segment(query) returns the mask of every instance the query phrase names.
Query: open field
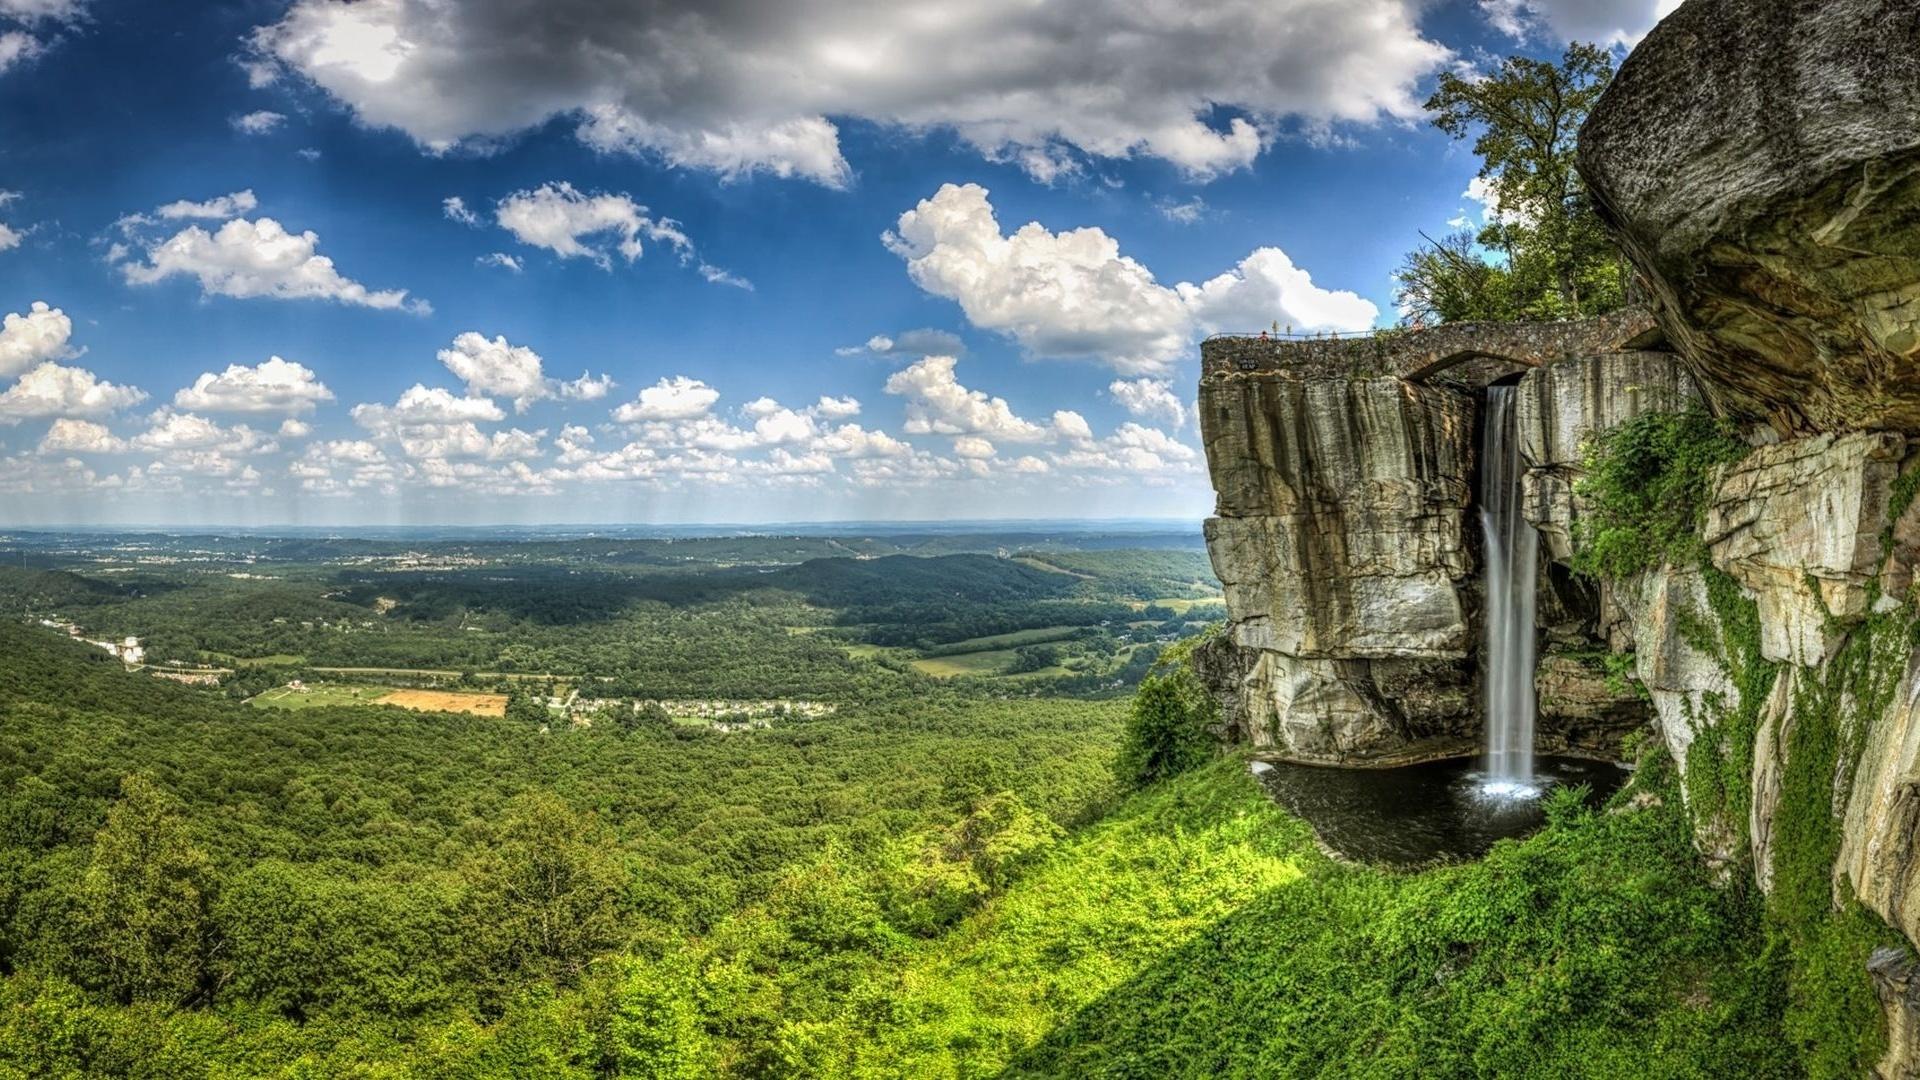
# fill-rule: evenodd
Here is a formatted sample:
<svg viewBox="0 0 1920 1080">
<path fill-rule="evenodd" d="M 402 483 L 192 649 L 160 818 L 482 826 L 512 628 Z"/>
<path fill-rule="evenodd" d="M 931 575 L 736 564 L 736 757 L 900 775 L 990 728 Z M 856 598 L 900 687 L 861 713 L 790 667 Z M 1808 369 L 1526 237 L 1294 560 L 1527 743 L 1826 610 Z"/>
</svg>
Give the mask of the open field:
<svg viewBox="0 0 1920 1080">
<path fill-rule="evenodd" d="M 397 689 L 377 699 L 377 704 L 393 705 L 418 711 L 459 712 L 498 717 L 505 715 L 507 696 L 497 694 L 409 689 Z"/>
<path fill-rule="evenodd" d="M 1065 640 L 1086 629 L 1080 626 L 1062 625 L 1023 630 L 1000 634 L 977 637 L 947 644 L 925 651 L 927 656 L 955 656 L 969 653 L 1008 649 L 1029 645 Z"/>
<path fill-rule="evenodd" d="M 251 699 L 249 703 L 258 708 L 299 709 L 372 704 L 395 690 L 389 686 L 319 684 L 296 688 L 281 686 L 265 691 Z"/>
</svg>

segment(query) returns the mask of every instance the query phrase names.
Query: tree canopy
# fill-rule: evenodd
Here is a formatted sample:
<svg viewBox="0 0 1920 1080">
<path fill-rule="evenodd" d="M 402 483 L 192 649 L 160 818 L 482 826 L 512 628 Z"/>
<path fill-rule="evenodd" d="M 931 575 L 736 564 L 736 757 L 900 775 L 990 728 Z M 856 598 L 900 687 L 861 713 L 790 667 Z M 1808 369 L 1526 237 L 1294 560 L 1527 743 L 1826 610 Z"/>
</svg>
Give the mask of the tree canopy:
<svg viewBox="0 0 1920 1080">
<path fill-rule="evenodd" d="M 1409 323 L 1580 318 L 1611 311 L 1623 302 L 1624 268 L 1595 211 L 1592 196 L 1574 167 L 1578 129 L 1609 82 L 1614 68 L 1611 54 L 1598 46 L 1573 42 L 1557 63 L 1521 56 L 1508 57 L 1489 75 L 1445 73 L 1425 107 L 1433 124 L 1457 140 L 1470 139 L 1481 164 L 1473 192 L 1486 206 L 1481 226 L 1430 239 L 1408 254 L 1396 274 L 1398 303 Z"/>
</svg>

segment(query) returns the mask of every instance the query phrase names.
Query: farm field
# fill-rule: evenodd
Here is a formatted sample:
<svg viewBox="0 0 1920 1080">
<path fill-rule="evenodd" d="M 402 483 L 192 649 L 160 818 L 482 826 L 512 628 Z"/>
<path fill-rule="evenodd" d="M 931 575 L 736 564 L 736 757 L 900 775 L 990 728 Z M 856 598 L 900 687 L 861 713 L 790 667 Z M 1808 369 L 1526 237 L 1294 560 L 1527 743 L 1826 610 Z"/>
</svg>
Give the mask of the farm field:
<svg viewBox="0 0 1920 1080">
<path fill-rule="evenodd" d="M 483 716 L 504 717 L 508 699 L 506 695 L 498 694 L 412 689 L 396 689 L 378 699 L 376 704 L 393 705 L 417 711 L 460 712 Z"/>
<path fill-rule="evenodd" d="M 377 685 L 320 684 L 297 687 L 283 686 L 264 691 L 249 701 L 256 708 L 296 710 L 357 705 L 391 705 L 418 711 L 461 712 L 484 716 L 504 716 L 507 697 L 499 694 L 411 689 Z"/>
</svg>

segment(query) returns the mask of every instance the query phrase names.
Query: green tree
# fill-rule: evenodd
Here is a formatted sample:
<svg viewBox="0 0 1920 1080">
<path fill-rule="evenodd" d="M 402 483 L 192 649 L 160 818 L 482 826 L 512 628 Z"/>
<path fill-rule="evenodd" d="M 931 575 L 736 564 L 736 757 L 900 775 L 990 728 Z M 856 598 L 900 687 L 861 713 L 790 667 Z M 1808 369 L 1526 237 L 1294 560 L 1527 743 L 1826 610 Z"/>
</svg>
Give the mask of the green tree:
<svg viewBox="0 0 1920 1080">
<path fill-rule="evenodd" d="M 150 780 L 135 773 L 123 779 L 119 800 L 109 810 L 105 826 L 94 837 L 91 860 L 79 883 L 79 916 L 102 988 L 120 1002 L 147 1001 L 176 1005 L 190 1000 L 200 988 L 209 942 L 207 914 L 212 874 L 208 857 L 189 841 L 178 801 Z"/>
<path fill-rule="evenodd" d="M 1456 233 L 1410 252 L 1397 274 L 1399 303 L 1414 321 L 1436 321 L 1583 318 L 1611 310 L 1623 303 L 1623 264 L 1595 211 L 1592 196 L 1574 167 L 1577 132 L 1612 77 L 1612 54 L 1592 44 L 1572 43 L 1557 63 L 1519 56 L 1509 57 L 1485 77 L 1446 72 L 1425 106 L 1434 125 L 1456 139 L 1472 138 L 1486 195 L 1487 220 L 1477 234 Z"/>
<path fill-rule="evenodd" d="M 1144 678 L 1136 691 L 1116 763 L 1116 772 L 1122 782 L 1141 786 L 1176 775 L 1207 761 L 1218 743 L 1209 729 L 1217 722 L 1217 703 L 1191 667 L 1191 654 L 1195 638 L 1169 649 L 1153 672 Z"/>
<path fill-rule="evenodd" d="M 575 812 L 567 803 L 549 792 L 528 792 L 510 801 L 500 824 L 498 842 L 474 858 L 466 868 L 469 891 L 466 916 L 468 935 L 480 954 L 482 980 L 498 984 L 527 979 L 549 979 L 562 985 L 573 981 L 593 957 L 612 948 L 621 939 L 617 903 L 627 879 L 616 844 L 592 818 Z"/>
</svg>

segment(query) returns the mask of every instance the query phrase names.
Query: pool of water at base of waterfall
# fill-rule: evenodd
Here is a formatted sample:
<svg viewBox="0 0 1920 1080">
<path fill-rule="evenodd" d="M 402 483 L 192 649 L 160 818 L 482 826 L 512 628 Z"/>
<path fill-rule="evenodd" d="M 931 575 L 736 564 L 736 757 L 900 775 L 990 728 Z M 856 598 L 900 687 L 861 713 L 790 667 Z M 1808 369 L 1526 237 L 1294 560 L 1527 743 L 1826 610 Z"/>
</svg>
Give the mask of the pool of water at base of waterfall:
<svg viewBox="0 0 1920 1080">
<path fill-rule="evenodd" d="M 1544 823 L 1542 799 L 1552 787 L 1586 785 L 1588 805 L 1599 806 L 1629 778 L 1629 770 L 1612 763 L 1575 758 L 1542 756 L 1536 759 L 1533 785 L 1525 791 L 1503 791 L 1490 784 L 1481 759 L 1455 758 L 1385 769 L 1357 769 L 1258 761 L 1251 763 L 1255 775 L 1275 800 L 1311 825 L 1323 844 L 1350 860 L 1395 868 L 1412 869 L 1443 862 L 1479 858 L 1499 839 L 1525 836 Z"/>
</svg>

